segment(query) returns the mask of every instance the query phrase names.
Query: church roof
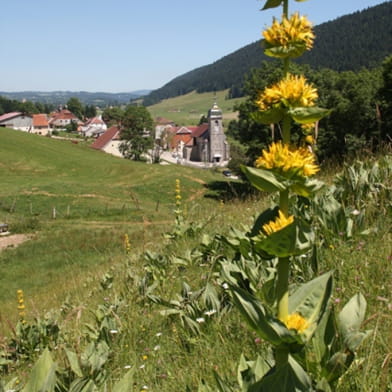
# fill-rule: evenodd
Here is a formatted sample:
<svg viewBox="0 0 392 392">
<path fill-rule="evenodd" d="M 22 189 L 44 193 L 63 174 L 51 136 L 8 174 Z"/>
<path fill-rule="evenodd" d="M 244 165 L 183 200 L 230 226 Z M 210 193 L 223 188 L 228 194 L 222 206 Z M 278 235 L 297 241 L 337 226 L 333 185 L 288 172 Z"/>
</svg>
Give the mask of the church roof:
<svg viewBox="0 0 392 392">
<path fill-rule="evenodd" d="M 195 131 L 192 134 L 193 137 L 200 137 L 209 129 L 209 125 L 208 123 L 204 123 L 200 125 L 199 125 Z"/>
</svg>

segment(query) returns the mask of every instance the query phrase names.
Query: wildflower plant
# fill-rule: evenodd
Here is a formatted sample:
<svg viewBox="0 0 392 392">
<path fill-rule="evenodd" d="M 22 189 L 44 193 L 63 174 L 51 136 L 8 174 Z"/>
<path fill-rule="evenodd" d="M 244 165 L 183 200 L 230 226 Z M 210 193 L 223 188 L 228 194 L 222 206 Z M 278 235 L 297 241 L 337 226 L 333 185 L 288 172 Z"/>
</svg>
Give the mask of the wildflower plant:
<svg viewBox="0 0 392 392">
<path fill-rule="evenodd" d="M 290 16 L 288 10 L 289 0 L 266 0 L 263 9 L 282 7 L 282 20 L 274 19 L 272 25 L 264 31 L 265 54 L 282 60 L 283 78 L 260 93 L 256 102 L 259 110 L 255 118 L 263 124 L 280 124 L 282 131 L 281 140 L 272 143 L 255 162 L 255 167 L 243 167 L 243 171 L 253 186 L 260 190 L 279 194 L 278 205 L 261 213 L 252 229 L 254 249 L 262 259 L 274 261 L 276 270 L 273 295 L 273 300 L 265 304 L 260 300 L 263 296 L 240 287 L 228 277 L 234 303 L 249 324 L 261 338 L 272 345 L 273 358 L 258 358 L 256 362 L 242 361 L 240 374 L 247 374 L 246 384 L 243 378 L 240 383 L 245 391 L 332 391 L 337 381 L 353 361 L 355 351 L 367 334 L 359 331 L 365 315 L 366 301 L 361 294 L 355 295 L 337 316 L 334 311 L 331 300 L 333 285 L 332 272 L 328 272 L 289 290 L 290 270 L 295 257 L 307 254 L 314 248 L 314 231 L 305 216 L 294 216 L 296 209 L 290 205 L 293 194 L 312 199 L 324 184 L 313 177 L 319 170 L 311 147 L 314 143 L 313 131 L 315 123 L 331 112 L 317 106 L 317 88 L 302 75 L 294 75 L 289 72 L 291 59 L 299 56 L 312 48 L 315 37 L 311 24 L 307 18 L 296 13 Z M 299 146 L 294 144 L 291 129 L 295 123 L 302 128 L 305 145 Z"/>
</svg>

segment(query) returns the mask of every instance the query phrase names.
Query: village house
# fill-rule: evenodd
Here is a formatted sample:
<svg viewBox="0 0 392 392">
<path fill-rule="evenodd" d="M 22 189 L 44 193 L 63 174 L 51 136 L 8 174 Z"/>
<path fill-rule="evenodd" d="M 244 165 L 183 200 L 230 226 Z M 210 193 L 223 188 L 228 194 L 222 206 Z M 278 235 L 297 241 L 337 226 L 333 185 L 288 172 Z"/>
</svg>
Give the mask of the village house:
<svg viewBox="0 0 392 392">
<path fill-rule="evenodd" d="M 97 138 L 102 135 L 107 131 L 107 126 L 105 122 L 103 121 L 101 116 L 97 116 L 90 119 L 85 123 L 81 126 L 80 131 L 84 137 L 93 137 Z"/>
<path fill-rule="evenodd" d="M 33 121 L 32 132 L 38 134 L 45 135 L 48 133 L 49 127 L 48 116 L 45 114 L 34 114 L 32 115 Z"/>
<path fill-rule="evenodd" d="M 120 151 L 119 147 L 121 143 L 120 134 L 120 129 L 116 126 L 112 126 L 104 133 L 95 140 L 91 147 L 97 150 L 100 150 L 118 157 L 124 157 Z"/>
<path fill-rule="evenodd" d="M 33 126 L 33 120 L 32 116 L 19 112 L 10 112 L 0 116 L 0 127 L 5 127 L 23 131 L 28 132 L 32 130 Z"/>
<path fill-rule="evenodd" d="M 64 129 L 68 125 L 72 123 L 70 122 L 74 122 L 79 126 L 83 125 L 82 121 L 78 118 L 70 111 L 66 109 L 64 109 L 57 112 L 52 113 L 49 120 L 49 126 L 52 128 Z"/>
</svg>

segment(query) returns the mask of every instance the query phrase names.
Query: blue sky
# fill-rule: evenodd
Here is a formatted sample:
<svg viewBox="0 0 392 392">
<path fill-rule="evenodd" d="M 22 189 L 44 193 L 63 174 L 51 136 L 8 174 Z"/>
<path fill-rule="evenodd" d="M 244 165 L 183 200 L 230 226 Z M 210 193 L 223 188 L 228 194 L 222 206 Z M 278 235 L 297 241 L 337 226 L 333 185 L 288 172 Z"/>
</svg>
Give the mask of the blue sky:
<svg viewBox="0 0 392 392">
<path fill-rule="evenodd" d="M 4 1 L 0 26 L 0 45 L 2 61 L 0 67 L 0 91 L 15 91 L 32 90 L 51 91 L 56 90 L 122 92 L 159 88 L 177 76 L 201 66 L 209 64 L 259 39 L 263 29 L 271 23 L 273 15 L 279 17 L 280 9 L 260 11 L 265 1 L 257 0 L 71 0 L 62 1 L 48 0 L 14 0 Z M 290 12 L 299 11 L 307 16 L 316 25 L 359 10 L 385 2 L 385 0 L 313 0 L 298 2 L 290 0 Z"/>
</svg>

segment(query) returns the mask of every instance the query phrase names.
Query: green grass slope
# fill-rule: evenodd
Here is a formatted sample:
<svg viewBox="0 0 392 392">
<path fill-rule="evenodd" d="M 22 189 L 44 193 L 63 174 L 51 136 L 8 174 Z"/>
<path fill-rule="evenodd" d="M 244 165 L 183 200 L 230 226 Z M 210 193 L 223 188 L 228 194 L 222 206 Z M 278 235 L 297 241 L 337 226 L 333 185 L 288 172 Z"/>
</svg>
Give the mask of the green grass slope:
<svg viewBox="0 0 392 392">
<path fill-rule="evenodd" d="M 206 191 L 205 182 L 223 177 L 218 173 L 175 166 L 149 165 L 117 158 L 93 149 L 82 143 L 75 144 L 70 141 L 63 141 L 1 128 L 0 135 L 0 221 L 9 224 L 11 232 L 28 235 L 30 239 L 15 249 L 11 247 L 0 252 L 0 303 L 14 302 L 14 292 L 22 287 L 41 302 L 50 305 L 53 299 L 77 287 L 89 271 L 93 271 L 112 262 L 122 251 L 122 239 L 125 233 L 133 237 L 133 247 L 139 249 L 154 248 L 163 231 L 168 230 L 173 221 L 175 179 L 179 177 L 184 186 L 184 199 L 200 200 Z M 52 288 L 57 292 L 54 296 L 45 296 Z M 213 199 L 205 199 L 203 204 L 214 203 Z"/>
<path fill-rule="evenodd" d="M 223 114 L 223 119 L 226 126 L 232 119 L 237 118 L 237 114 L 234 110 L 236 104 L 244 100 L 246 98 L 226 99 L 229 90 L 222 90 L 222 91 L 203 93 L 197 93 L 195 90 L 187 94 L 176 97 L 166 99 L 154 105 L 147 107 L 154 119 L 157 117 L 163 117 L 171 120 L 180 125 L 197 125 L 202 115 L 207 116 L 208 111 L 212 106 L 215 101 L 222 110 Z"/>
<path fill-rule="evenodd" d="M 229 303 L 220 264 L 236 259 L 240 268 L 251 269 L 242 278 L 253 271 L 254 254 L 247 245 L 246 226 L 252 224 L 253 218 L 274 202 L 260 193 L 240 198 L 241 182 L 229 182 L 217 173 L 183 167 L 140 164 L 116 158 L 91 150 L 86 146 L 0 129 L 0 220 L 10 223 L 10 228 L 33 237 L 20 246 L 0 251 L 0 353 L 10 340 L 9 326 L 15 326 L 18 313 L 15 290 L 24 289 L 27 327 L 38 327 L 37 334 L 25 338 L 17 332 L 13 335 L 22 348 L 19 359 L 0 371 L 0 383 L 9 381 L 21 389 L 32 375 L 31 371 L 48 340 L 52 356 L 60 368 L 59 377 L 79 378 L 72 386 L 81 385 L 79 372 L 87 372 L 85 381 L 108 382 L 98 390 L 114 391 L 113 385 L 131 368 L 135 372 L 130 390 L 179 391 L 197 391 L 202 380 L 215 386 L 213 369 L 229 381 L 234 387 L 241 353 L 251 360 L 266 353 L 266 343 L 251 330 L 235 308 L 221 306 Z M 355 360 L 336 387 L 335 392 L 391 392 L 392 290 L 391 174 L 392 166 L 391 156 L 373 158 L 344 170 L 339 175 L 319 173 L 329 185 L 335 180 L 336 189 L 329 187 L 342 202 L 330 209 L 306 208 L 316 224 L 317 267 L 311 253 L 291 261 L 291 280 L 294 284 L 333 269 L 334 281 L 332 302 L 339 310 L 354 294 L 362 293 L 368 304 L 362 330 L 370 330 L 369 336 L 360 347 Z M 183 225 L 174 226 L 175 181 L 179 178 Z M 85 348 L 98 341 L 108 343 L 105 357 L 96 345 L 90 357 Z M 45 338 L 40 346 L 29 345 L 36 335 Z M 61 331 L 59 341 L 50 327 L 54 321 Z M 181 228 L 171 241 L 161 235 Z M 82 358 L 85 365 L 79 369 L 71 359 Z M 129 234 L 129 250 L 124 249 L 123 234 Z M 95 366 L 106 364 L 97 371 L 89 372 L 89 361 Z M 42 316 L 47 309 L 52 311 L 45 320 Z M 53 205 L 57 208 L 56 220 L 52 216 Z M 75 353 L 71 358 L 65 348 Z M 200 333 L 193 332 L 196 324 Z"/>
</svg>

